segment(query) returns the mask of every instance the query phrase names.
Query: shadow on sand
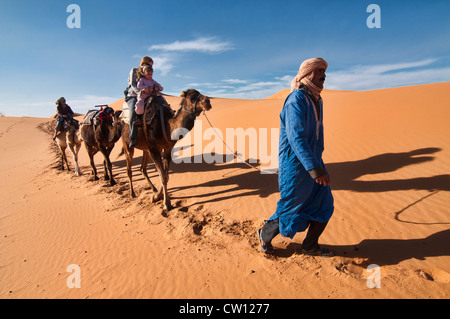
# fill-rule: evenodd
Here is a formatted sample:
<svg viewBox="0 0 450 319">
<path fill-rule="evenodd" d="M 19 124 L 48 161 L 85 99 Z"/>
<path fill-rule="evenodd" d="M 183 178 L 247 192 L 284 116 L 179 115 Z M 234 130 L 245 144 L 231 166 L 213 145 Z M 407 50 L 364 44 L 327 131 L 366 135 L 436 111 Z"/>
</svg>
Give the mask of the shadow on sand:
<svg viewBox="0 0 450 319">
<path fill-rule="evenodd" d="M 441 175 L 417 178 L 373 181 L 357 181 L 358 178 L 365 175 L 392 172 L 407 166 L 428 162 L 434 160 L 433 154 L 442 150 L 438 148 L 424 148 L 407 152 L 382 154 L 362 160 L 338 163 L 332 163 L 325 165 L 332 178 L 332 190 L 349 190 L 355 192 L 383 192 L 401 190 L 427 190 L 431 193 L 410 204 L 395 214 L 395 219 L 400 222 L 405 222 L 398 217 L 403 211 L 440 191 L 450 191 L 450 175 Z M 173 186 L 169 184 L 169 191 L 172 199 L 181 199 L 176 196 L 177 192 L 194 188 L 204 188 L 205 192 L 190 197 L 200 200 L 194 204 L 217 202 L 236 197 L 239 190 L 239 197 L 252 196 L 256 195 L 264 198 L 278 192 L 278 174 L 261 174 L 257 169 L 253 169 L 243 163 L 195 163 L 193 156 L 188 163 L 171 164 L 170 174 L 217 172 L 223 170 L 224 174 L 219 178 L 195 185 L 182 187 Z M 450 243 L 450 230 L 443 230 L 425 238 L 401 240 L 397 239 L 366 239 L 355 245 L 323 245 L 337 252 L 339 256 L 353 258 L 368 258 L 370 262 L 380 265 L 395 265 L 402 261 L 414 258 L 422 260 L 430 256 L 450 256 L 450 246 L 445 243 Z M 300 251 L 300 244 L 292 242 L 284 249 L 276 249 L 276 257 L 288 257 Z M 124 159 L 113 163 L 126 177 L 126 163 Z M 134 158 L 133 163 L 133 170 L 136 177 L 140 175 L 139 170 L 141 158 Z M 152 162 L 150 163 L 150 178 L 158 178 Z M 221 190 L 212 193 L 207 190 L 211 187 L 221 187 Z M 258 169 L 260 163 L 250 164 Z M 215 199 L 207 199 L 214 195 Z"/>
<path fill-rule="evenodd" d="M 362 160 L 338 163 L 334 163 L 326 164 L 326 167 L 329 172 L 332 179 L 332 190 L 348 190 L 356 192 L 381 192 L 403 190 L 428 190 L 430 191 L 441 190 L 450 191 L 450 174 L 425 177 L 406 179 L 371 181 L 357 181 L 359 177 L 366 175 L 393 172 L 401 168 L 411 165 L 432 161 L 434 158 L 431 154 L 442 150 L 438 148 L 424 148 L 408 152 L 396 153 L 387 153 L 375 156 Z"/>
<path fill-rule="evenodd" d="M 423 260 L 428 257 L 450 256 L 450 246 L 446 243 L 450 243 L 450 228 L 433 234 L 427 237 L 418 239 L 408 239 L 404 240 L 398 239 L 366 239 L 355 245 L 322 245 L 337 252 L 337 256 L 351 258 L 366 258 L 368 263 L 373 263 L 381 266 L 386 265 L 395 265 L 403 261 L 413 258 Z M 275 249 L 275 255 L 279 257 L 286 258 L 301 251 L 301 244 L 292 242 L 284 249 Z"/>
<path fill-rule="evenodd" d="M 347 190 L 355 192 L 382 192 L 402 190 L 427 190 L 431 192 L 442 191 L 450 191 L 450 174 L 407 179 L 382 180 L 376 181 L 363 181 L 357 180 L 360 176 L 375 174 L 393 172 L 401 168 L 434 160 L 433 154 L 442 150 L 438 148 L 423 148 L 408 152 L 396 153 L 387 153 L 356 161 L 325 164 L 332 179 L 332 191 Z M 195 164 L 195 158 L 191 157 L 178 164 L 172 163 L 170 167 L 170 174 L 213 172 L 224 170 L 230 170 L 219 178 L 203 183 L 187 187 L 177 187 L 169 182 L 169 191 L 173 196 L 176 192 L 193 188 L 206 188 L 203 194 L 192 196 L 200 199 L 205 198 L 201 203 L 210 202 L 207 198 L 213 195 L 223 195 L 211 200 L 215 202 L 225 200 L 236 196 L 235 191 L 240 191 L 240 197 L 255 195 L 265 198 L 278 191 L 278 174 L 261 174 L 257 169 L 253 169 L 244 163 L 214 163 L 210 164 L 203 162 Z M 144 180 L 139 172 L 141 157 L 135 157 L 133 161 L 133 178 L 137 181 Z M 126 175 L 126 162 L 124 158 L 113 162 L 117 173 Z M 158 178 L 153 163 L 149 163 L 149 176 L 153 179 Z M 208 191 L 207 187 L 219 187 L 226 187 L 226 189 L 212 193 Z M 250 165 L 260 169 L 260 163 Z M 225 162 L 225 155 L 222 155 L 223 162 Z M 409 203 L 405 209 L 411 206 Z"/>
</svg>

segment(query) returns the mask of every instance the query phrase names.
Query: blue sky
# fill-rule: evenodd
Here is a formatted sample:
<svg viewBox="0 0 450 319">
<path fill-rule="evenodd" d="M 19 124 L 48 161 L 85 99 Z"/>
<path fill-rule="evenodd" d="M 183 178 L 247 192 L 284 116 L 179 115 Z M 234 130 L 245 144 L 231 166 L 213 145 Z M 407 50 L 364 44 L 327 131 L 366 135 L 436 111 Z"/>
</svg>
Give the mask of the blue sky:
<svg viewBox="0 0 450 319">
<path fill-rule="evenodd" d="M 252 0 L 161 0 L 157 1 L 43 0 L 38 1 L 1 0 L 0 7 L 0 112 L 8 116 L 27 116 L 48 117 L 55 113 L 54 100 L 63 95 L 76 112 L 84 113 L 96 104 L 112 103 L 122 97 L 130 69 L 139 63 L 141 56 L 148 55 L 154 58 L 154 79 L 162 84 L 167 94 L 179 95 L 184 88 L 195 88 L 208 95 L 219 97 L 257 99 L 267 97 L 287 87 L 304 59 L 320 56 L 329 62 L 325 88 L 344 90 L 366 90 L 438 82 L 450 81 L 450 0 L 417 1 L 339 0 L 322 1 L 282 0 L 278 1 Z M 371 13 L 366 12 L 368 4 L 378 4 L 381 10 L 381 29 L 369 29 L 365 22 Z M 72 3 L 80 6 L 81 28 L 68 28 L 66 21 L 72 12 L 67 12 L 67 7 Z"/>
</svg>

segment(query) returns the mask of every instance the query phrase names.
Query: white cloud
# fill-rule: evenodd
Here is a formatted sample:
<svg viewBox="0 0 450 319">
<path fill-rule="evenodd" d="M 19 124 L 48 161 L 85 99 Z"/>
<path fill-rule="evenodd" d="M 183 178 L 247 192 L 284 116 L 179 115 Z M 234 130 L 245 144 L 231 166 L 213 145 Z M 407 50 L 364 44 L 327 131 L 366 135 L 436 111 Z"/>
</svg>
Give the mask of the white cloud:
<svg viewBox="0 0 450 319">
<path fill-rule="evenodd" d="M 219 53 L 233 49 L 231 42 L 220 41 L 215 37 L 201 37 L 196 39 L 188 41 L 176 41 L 171 43 L 151 45 L 147 50 L 152 52 L 151 55 L 154 61 L 154 68 L 156 72 L 161 72 L 162 77 L 168 75 L 175 67 L 181 58 L 181 54 L 188 52 L 213 53 Z M 193 78 L 192 77 L 181 75 L 179 73 L 175 76 L 177 77 Z"/>
<path fill-rule="evenodd" d="M 171 43 L 163 44 L 152 45 L 149 49 L 151 51 L 155 50 L 159 50 L 169 52 L 191 52 L 193 51 L 209 53 L 218 53 L 233 49 L 233 48 L 230 42 L 223 42 L 216 40 L 216 37 L 202 37 L 194 40 L 188 41 L 176 41 Z"/>
<path fill-rule="evenodd" d="M 225 79 L 221 81 L 227 83 L 232 84 L 244 84 L 248 82 L 249 81 L 237 79 Z"/>
<path fill-rule="evenodd" d="M 450 80 L 450 68 L 423 68 L 432 64 L 438 60 L 435 59 L 428 59 L 409 63 L 388 64 L 376 65 L 356 66 L 347 70 L 332 72 L 327 72 L 327 76 L 325 84 L 325 88 L 335 90 L 369 90 L 394 87 L 430 83 L 442 82 Z M 407 69 L 422 68 L 420 69 L 409 70 Z"/>
<path fill-rule="evenodd" d="M 185 86 L 188 87 L 193 87 L 191 88 L 199 87 L 213 89 L 234 89 L 234 87 L 233 86 L 217 84 L 213 83 L 205 82 L 202 83 L 198 82 L 196 83 L 190 83 Z"/>
<path fill-rule="evenodd" d="M 253 92 L 261 90 L 275 90 L 279 88 L 281 86 L 285 86 L 283 82 L 277 81 L 271 81 L 267 82 L 258 82 L 250 84 L 240 87 L 236 89 L 236 92 Z"/>
<path fill-rule="evenodd" d="M 295 75 L 286 75 L 282 77 L 277 77 L 274 79 L 279 80 L 283 82 L 288 83 L 290 84 Z"/>
<path fill-rule="evenodd" d="M 206 94 L 210 96 L 227 98 L 248 99 L 260 99 L 268 97 L 282 90 L 290 87 L 290 82 L 293 76 L 286 75 L 288 76 L 278 77 L 271 81 L 263 81 L 252 83 L 247 83 L 250 81 L 231 79 L 231 81 L 223 80 L 220 82 L 225 82 L 231 84 L 235 84 L 235 86 L 224 86 L 219 84 L 209 83 L 190 83 L 193 85 L 197 85 Z M 246 84 L 244 85 L 238 85 L 240 84 Z"/>
<path fill-rule="evenodd" d="M 152 58 L 154 62 L 153 69 L 154 67 L 155 72 L 160 72 L 162 76 L 166 76 L 174 67 L 174 56 L 169 54 L 162 54 L 157 56 L 153 56 Z"/>
<path fill-rule="evenodd" d="M 194 83 L 190 83 L 185 86 L 192 87 L 210 87 L 214 85 L 213 83 L 205 82 L 199 83 L 201 82 L 196 82 Z"/>
<path fill-rule="evenodd" d="M 407 69 L 425 66 L 429 65 L 437 61 L 436 59 L 428 59 L 426 60 L 408 63 L 388 64 L 377 65 L 369 66 L 358 66 L 354 67 L 354 71 L 363 73 L 368 74 L 380 74 L 397 70 Z"/>
<path fill-rule="evenodd" d="M 190 79 L 194 79 L 194 77 L 180 74 L 178 73 L 179 74 L 175 74 L 175 77 L 179 78 Z"/>
</svg>

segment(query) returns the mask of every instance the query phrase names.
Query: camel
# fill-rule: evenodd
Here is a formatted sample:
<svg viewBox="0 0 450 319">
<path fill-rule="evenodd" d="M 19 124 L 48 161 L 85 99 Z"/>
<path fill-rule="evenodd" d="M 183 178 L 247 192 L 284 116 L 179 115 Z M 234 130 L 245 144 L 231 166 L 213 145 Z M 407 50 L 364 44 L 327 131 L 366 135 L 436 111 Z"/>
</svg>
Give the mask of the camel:
<svg viewBox="0 0 450 319">
<path fill-rule="evenodd" d="M 57 134 L 55 140 L 61 153 L 61 166 L 64 171 L 64 163 L 66 164 L 68 172 L 70 169 L 67 159 L 65 151 L 68 146 L 71 153 L 72 153 L 75 167 L 74 171 L 76 176 L 80 176 L 81 172 L 80 168 L 78 164 L 78 153 L 80 149 L 83 140 L 80 138 L 78 128 L 72 123 L 66 122 L 64 129 Z"/>
<path fill-rule="evenodd" d="M 94 155 L 100 151 L 104 157 L 104 179 L 110 181 L 110 186 L 114 186 L 116 182 L 113 177 L 112 166 L 109 156 L 114 147 L 116 142 L 120 139 L 123 122 L 119 118 L 121 111 L 116 111 L 113 115 L 108 113 L 108 111 L 113 112 L 112 108 L 102 108 L 98 116 L 92 124 L 84 123 L 81 124 L 81 135 L 85 143 L 85 146 L 89 156 L 92 169 L 92 175 L 94 176 L 94 180 L 98 180 L 97 172 L 94 161 Z"/>
<path fill-rule="evenodd" d="M 179 137 L 178 134 L 184 130 L 185 134 L 193 128 L 196 117 L 204 111 L 210 110 L 212 106 L 208 97 L 201 94 L 196 90 L 190 89 L 183 92 L 181 96 L 183 98 L 180 104 L 180 107 L 173 117 L 171 117 L 170 110 L 164 107 L 156 105 L 158 110 L 150 124 L 143 123 L 142 127 L 138 127 L 136 142 L 136 146 L 129 148 L 129 124 L 125 122 L 122 132 L 123 150 L 125 154 L 127 163 L 127 172 L 129 180 L 131 198 L 136 196 L 133 188 L 131 167 L 135 148 L 139 149 L 143 151 L 143 157 L 140 170 L 149 184 L 154 194 L 151 202 L 156 202 L 163 198 L 163 213 L 171 210 L 172 208 L 167 191 L 167 185 L 169 177 L 169 165 L 172 159 L 171 152 Z M 150 159 L 152 159 L 159 174 L 161 185 L 158 191 L 150 180 L 147 174 L 147 165 Z M 161 117 L 161 111 L 165 114 Z"/>
</svg>

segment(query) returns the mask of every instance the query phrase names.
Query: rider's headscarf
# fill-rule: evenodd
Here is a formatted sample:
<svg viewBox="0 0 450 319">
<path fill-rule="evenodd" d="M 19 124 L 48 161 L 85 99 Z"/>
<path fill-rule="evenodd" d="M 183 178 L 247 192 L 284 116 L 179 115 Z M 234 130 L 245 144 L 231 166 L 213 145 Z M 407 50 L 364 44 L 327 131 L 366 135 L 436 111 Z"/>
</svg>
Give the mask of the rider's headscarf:
<svg viewBox="0 0 450 319">
<path fill-rule="evenodd" d="M 313 76 L 314 76 L 313 72 L 315 69 L 322 68 L 327 69 L 328 65 L 326 61 L 318 56 L 318 58 L 314 58 L 306 60 L 301 64 L 298 73 L 291 83 L 291 92 L 299 88 L 301 84 L 305 85 L 310 91 L 316 99 L 318 99 L 322 90 L 323 89 L 318 87 L 312 83 Z"/>
</svg>

